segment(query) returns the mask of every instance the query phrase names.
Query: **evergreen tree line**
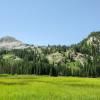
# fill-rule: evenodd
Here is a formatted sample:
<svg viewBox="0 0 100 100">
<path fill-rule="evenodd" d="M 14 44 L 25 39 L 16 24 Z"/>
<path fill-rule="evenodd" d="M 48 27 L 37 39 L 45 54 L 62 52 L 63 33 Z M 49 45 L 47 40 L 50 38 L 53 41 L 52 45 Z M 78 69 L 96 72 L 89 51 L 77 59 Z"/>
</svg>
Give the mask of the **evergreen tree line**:
<svg viewBox="0 0 100 100">
<path fill-rule="evenodd" d="M 43 48 L 44 47 L 40 47 L 42 51 L 42 54 L 40 53 L 35 49 L 34 50 L 30 48 L 25 49 L 9 50 L 1 50 L 0 53 L 0 74 L 29 74 L 42 75 L 59 76 L 74 76 L 91 77 L 96 77 L 100 76 L 100 43 L 98 42 L 96 42 L 96 46 L 94 45 L 87 45 L 85 42 L 78 45 L 74 45 L 70 47 L 76 51 L 74 52 L 79 52 L 85 55 L 86 55 L 87 63 L 84 63 L 84 66 L 80 64 L 78 64 L 80 65 L 75 67 L 73 64 L 73 66 L 67 65 L 67 60 L 65 59 L 66 60 L 62 63 L 52 63 L 51 65 L 46 57 L 46 55 L 51 54 L 58 51 L 59 52 L 63 54 L 69 49 L 69 47 L 63 46 L 50 46 Z M 16 57 L 21 58 L 18 60 L 13 60 L 17 58 L 5 59 L 2 57 L 7 54 L 11 54 L 15 56 Z M 73 62 L 73 61 L 69 56 L 70 61 Z"/>
</svg>

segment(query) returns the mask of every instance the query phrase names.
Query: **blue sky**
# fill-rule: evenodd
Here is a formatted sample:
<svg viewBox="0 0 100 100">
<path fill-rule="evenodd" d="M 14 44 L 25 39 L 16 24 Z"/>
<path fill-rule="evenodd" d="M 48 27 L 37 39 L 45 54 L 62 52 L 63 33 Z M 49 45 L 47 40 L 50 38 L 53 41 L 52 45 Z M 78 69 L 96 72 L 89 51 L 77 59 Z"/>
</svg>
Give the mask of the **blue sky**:
<svg viewBox="0 0 100 100">
<path fill-rule="evenodd" d="M 80 41 L 89 35 L 90 32 L 95 31 L 100 31 L 100 0 L 0 0 L 0 37 L 8 35 L 13 36 L 22 41 L 27 43 L 43 45 L 52 44 L 63 44 L 68 45 L 79 42 Z"/>
</svg>

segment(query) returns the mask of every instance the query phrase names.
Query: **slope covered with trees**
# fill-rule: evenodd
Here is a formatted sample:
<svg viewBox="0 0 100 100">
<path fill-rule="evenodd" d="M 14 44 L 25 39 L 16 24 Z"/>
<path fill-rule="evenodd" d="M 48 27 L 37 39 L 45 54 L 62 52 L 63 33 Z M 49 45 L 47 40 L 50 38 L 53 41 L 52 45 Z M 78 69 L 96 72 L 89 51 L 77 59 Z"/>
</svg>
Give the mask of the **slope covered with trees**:
<svg viewBox="0 0 100 100">
<path fill-rule="evenodd" d="M 8 49 L 1 49 L 0 52 L 0 72 L 1 74 L 5 73 L 10 74 L 32 74 L 41 75 L 60 76 L 73 76 L 92 77 L 96 77 L 100 76 L 100 32 L 92 32 L 89 36 L 78 44 L 73 45 L 69 46 L 60 46 L 62 45 L 55 46 L 57 45 L 52 46 L 48 45 L 49 46 L 37 46 L 39 47 L 31 46 L 25 46 L 24 48 L 14 49 L 16 48 Z M 4 39 L 4 37 L 2 41 L 6 40 Z"/>
</svg>

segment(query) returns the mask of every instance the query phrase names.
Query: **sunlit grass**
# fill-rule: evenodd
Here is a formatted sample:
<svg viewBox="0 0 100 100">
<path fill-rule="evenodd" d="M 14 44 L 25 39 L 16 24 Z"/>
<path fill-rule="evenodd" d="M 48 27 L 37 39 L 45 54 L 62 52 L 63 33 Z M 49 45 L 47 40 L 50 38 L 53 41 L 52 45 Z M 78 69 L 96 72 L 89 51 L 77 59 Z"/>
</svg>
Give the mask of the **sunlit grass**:
<svg viewBox="0 0 100 100">
<path fill-rule="evenodd" d="M 26 75 L 28 76 L 19 75 L 21 76 L 15 75 L 14 76 L 8 75 L 2 75 L 0 78 L 0 100 L 100 100 L 100 79 L 98 78 L 84 78 L 66 77 L 56 77 L 42 76 Z"/>
</svg>

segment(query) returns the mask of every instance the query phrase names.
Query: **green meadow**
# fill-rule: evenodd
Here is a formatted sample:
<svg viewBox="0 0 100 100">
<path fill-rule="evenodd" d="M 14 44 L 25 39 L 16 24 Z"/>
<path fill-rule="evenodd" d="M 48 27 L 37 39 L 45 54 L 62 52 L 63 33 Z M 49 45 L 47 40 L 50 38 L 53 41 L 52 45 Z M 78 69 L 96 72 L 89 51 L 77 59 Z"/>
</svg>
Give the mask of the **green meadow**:
<svg viewBox="0 0 100 100">
<path fill-rule="evenodd" d="M 68 77 L 55 77 L 43 76 L 25 75 L 13 75 L 15 76 L 7 75 L 0 75 L 0 100 L 100 100 L 100 79 L 98 78 L 86 78 Z"/>
</svg>

